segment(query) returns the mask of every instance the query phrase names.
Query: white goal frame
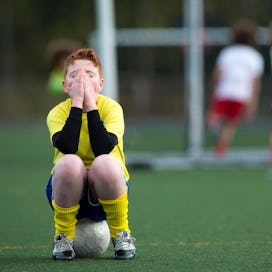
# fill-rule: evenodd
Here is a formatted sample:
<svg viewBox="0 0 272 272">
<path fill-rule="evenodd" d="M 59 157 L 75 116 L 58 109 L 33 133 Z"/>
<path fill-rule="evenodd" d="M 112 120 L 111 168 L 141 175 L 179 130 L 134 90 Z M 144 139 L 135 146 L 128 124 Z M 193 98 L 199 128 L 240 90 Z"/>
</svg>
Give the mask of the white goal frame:
<svg viewBox="0 0 272 272">
<path fill-rule="evenodd" d="M 91 33 L 89 40 L 89 44 L 97 50 L 100 56 L 103 67 L 103 71 L 105 82 L 103 93 L 117 100 L 119 99 L 117 73 L 118 69 L 117 60 L 117 47 L 142 46 L 177 46 L 186 45 L 188 52 L 185 62 L 185 88 L 187 96 L 185 101 L 188 105 L 188 138 L 187 155 L 183 158 L 168 158 L 168 165 L 165 161 L 161 163 L 153 159 L 154 167 L 165 167 L 186 165 L 194 163 L 219 163 L 208 156 L 207 152 L 202 149 L 204 129 L 203 90 L 204 83 L 203 76 L 203 45 L 204 35 L 210 44 L 215 45 L 225 45 L 229 43 L 231 39 L 231 29 L 222 27 L 212 28 L 205 28 L 205 34 L 203 27 L 203 0 L 183 0 L 184 20 L 184 28 L 170 28 L 116 29 L 115 24 L 115 17 L 114 0 L 95 0 L 97 28 L 95 32 Z M 254 160 L 248 159 L 248 154 L 232 154 L 229 158 L 220 161 L 224 163 L 230 163 L 245 162 L 247 165 L 251 163 L 266 162 L 269 158 L 269 154 L 264 150 L 253 155 Z M 266 44 L 270 43 L 270 37 L 267 28 L 258 28 L 258 40 L 260 44 Z M 151 162 L 149 154 L 146 161 Z"/>
</svg>

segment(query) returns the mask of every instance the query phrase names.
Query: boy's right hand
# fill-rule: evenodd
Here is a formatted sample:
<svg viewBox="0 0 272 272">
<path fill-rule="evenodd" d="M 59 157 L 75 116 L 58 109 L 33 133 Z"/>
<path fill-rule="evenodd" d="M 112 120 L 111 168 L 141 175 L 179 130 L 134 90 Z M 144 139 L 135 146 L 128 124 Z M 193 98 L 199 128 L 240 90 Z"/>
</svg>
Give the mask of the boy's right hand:
<svg viewBox="0 0 272 272">
<path fill-rule="evenodd" d="M 84 94 L 84 76 L 83 76 L 81 71 L 79 69 L 76 74 L 72 82 L 71 83 L 70 91 L 69 94 L 72 100 L 72 106 L 74 107 L 83 108 Z"/>
</svg>

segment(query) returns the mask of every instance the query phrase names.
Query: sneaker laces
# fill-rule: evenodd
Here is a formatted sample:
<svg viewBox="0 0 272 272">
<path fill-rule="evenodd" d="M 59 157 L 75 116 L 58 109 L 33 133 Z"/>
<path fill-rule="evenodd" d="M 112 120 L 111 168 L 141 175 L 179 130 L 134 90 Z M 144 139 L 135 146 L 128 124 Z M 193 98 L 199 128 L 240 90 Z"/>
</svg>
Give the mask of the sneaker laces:
<svg viewBox="0 0 272 272">
<path fill-rule="evenodd" d="M 55 242 L 55 247 L 58 251 L 62 252 L 63 251 L 72 250 L 73 244 L 73 240 L 69 240 L 66 235 L 67 234 L 61 234 L 57 236 Z"/>
<path fill-rule="evenodd" d="M 127 231 L 125 231 L 117 233 L 117 237 L 114 240 L 115 250 L 121 250 L 119 249 L 125 250 L 129 250 L 133 248 L 134 248 L 134 244 L 136 240 L 136 239 L 132 237 L 132 236 L 127 233 Z"/>
</svg>

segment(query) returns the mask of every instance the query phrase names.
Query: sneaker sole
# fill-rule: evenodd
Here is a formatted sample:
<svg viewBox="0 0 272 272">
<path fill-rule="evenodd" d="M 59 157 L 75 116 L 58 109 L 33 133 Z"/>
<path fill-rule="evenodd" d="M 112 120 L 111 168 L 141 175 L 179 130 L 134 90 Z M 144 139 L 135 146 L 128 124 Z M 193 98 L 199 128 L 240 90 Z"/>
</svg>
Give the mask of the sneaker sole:
<svg viewBox="0 0 272 272">
<path fill-rule="evenodd" d="M 116 252 L 115 255 L 115 259 L 120 260 L 125 260 L 134 259 L 136 255 L 136 252 L 134 251 L 130 252 L 124 251 L 122 252 L 121 250 L 120 252 Z M 121 254 L 123 255 L 120 255 Z"/>
<path fill-rule="evenodd" d="M 53 255 L 53 259 L 56 260 L 71 260 L 75 258 L 75 256 L 71 255 L 71 254 L 70 250 L 69 252 L 64 252 L 60 254 Z M 65 255 L 66 254 L 68 255 Z"/>
</svg>

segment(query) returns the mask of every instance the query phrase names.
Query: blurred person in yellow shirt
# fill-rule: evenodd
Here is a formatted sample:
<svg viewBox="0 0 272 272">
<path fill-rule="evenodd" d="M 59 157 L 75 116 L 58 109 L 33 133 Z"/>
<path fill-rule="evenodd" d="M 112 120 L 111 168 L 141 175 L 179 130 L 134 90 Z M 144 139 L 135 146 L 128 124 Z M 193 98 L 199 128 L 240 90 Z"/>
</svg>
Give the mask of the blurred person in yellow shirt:
<svg viewBox="0 0 272 272">
<path fill-rule="evenodd" d="M 80 42 L 69 39 L 63 39 L 57 39 L 53 41 L 47 46 L 46 53 L 46 58 L 49 63 L 50 69 L 47 85 L 48 92 L 52 95 L 57 97 L 58 96 L 63 96 L 64 94 L 62 83 L 63 79 L 63 67 L 66 57 L 73 52 L 81 47 Z"/>
</svg>

